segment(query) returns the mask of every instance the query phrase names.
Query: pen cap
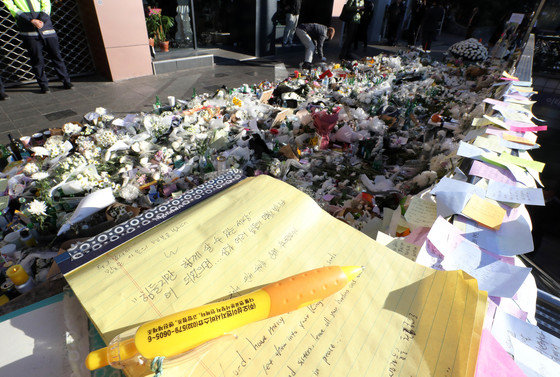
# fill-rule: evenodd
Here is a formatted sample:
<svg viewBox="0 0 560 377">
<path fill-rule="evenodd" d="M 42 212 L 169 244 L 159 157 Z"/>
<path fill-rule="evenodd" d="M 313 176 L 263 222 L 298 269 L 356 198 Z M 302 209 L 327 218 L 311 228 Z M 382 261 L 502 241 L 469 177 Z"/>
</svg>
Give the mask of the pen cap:
<svg viewBox="0 0 560 377">
<path fill-rule="evenodd" d="M 271 299 L 271 305 L 269 317 L 283 314 L 297 309 L 323 299 L 343 288 L 344 286 L 361 272 L 362 267 L 351 267 L 329 266 L 308 271 L 279 281 L 261 288 L 268 293 Z"/>
</svg>

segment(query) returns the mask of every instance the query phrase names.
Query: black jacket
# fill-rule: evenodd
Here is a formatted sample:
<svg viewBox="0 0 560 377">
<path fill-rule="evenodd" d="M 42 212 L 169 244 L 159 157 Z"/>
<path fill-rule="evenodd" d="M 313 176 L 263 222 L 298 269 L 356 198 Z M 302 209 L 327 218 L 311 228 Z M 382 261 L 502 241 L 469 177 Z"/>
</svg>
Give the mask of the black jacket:
<svg viewBox="0 0 560 377">
<path fill-rule="evenodd" d="M 302 0 L 285 0 L 285 12 L 291 14 L 295 15 L 299 15 L 300 13 Z"/>
<path fill-rule="evenodd" d="M 32 19 L 37 19 L 43 21 L 44 25 L 39 31 L 43 37 L 47 37 L 56 35 L 50 16 L 43 12 L 31 12 L 27 13 L 21 13 L 16 19 L 16 24 L 21 36 L 38 36 L 38 30 L 31 22 Z"/>
</svg>

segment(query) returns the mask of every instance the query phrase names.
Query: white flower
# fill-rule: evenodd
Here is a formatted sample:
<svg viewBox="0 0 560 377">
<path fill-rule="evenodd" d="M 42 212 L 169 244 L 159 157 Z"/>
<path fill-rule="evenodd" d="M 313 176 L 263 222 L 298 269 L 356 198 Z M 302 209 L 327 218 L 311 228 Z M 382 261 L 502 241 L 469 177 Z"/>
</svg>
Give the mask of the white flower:
<svg viewBox="0 0 560 377">
<path fill-rule="evenodd" d="M 33 174 L 38 172 L 39 170 L 38 166 L 33 162 L 30 162 L 26 164 L 23 170 L 23 173 L 27 176 L 32 176 Z"/>
<path fill-rule="evenodd" d="M 32 179 L 37 180 L 42 180 L 49 177 L 49 173 L 45 172 L 37 172 L 31 176 Z"/>
<path fill-rule="evenodd" d="M 118 138 L 116 134 L 111 130 L 102 130 L 97 132 L 96 138 L 97 142 L 103 147 L 106 148 L 110 147 L 118 141 Z"/>
<path fill-rule="evenodd" d="M 130 202 L 136 199 L 140 194 L 140 192 L 139 188 L 133 185 L 129 184 L 122 186 L 119 193 L 122 198 Z"/>
<path fill-rule="evenodd" d="M 62 126 L 63 132 L 64 130 L 65 135 L 71 135 L 80 133 L 82 128 L 81 125 L 74 123 L 67 123 Z"/>
<path fill-rule="evenodd" d="M 35 200 L 32 202 L 28 204 L 27 211 L 31 214 L 37 216 L 47 216 L 46 212 L 47 208 L 46 204 L 42 201 Z"/>
</svg>

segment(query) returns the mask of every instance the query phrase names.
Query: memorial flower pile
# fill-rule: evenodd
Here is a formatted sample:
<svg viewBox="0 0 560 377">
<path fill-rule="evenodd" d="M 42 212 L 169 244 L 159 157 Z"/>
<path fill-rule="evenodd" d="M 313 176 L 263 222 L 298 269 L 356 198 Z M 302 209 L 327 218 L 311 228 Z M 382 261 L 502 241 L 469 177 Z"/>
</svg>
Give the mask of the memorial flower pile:
<svg viewBox="0 0 560 377">
<path fill-rule="evenodd" d="M 380 217 L 385 207 L 395 208 L 405 195 L 417 193 L 456 167 L 458 158 L 453 155 L 473 117 L 482 115 L 482 99 L 488 96 L 503 67 L 486 64 L 483 74 L 473 78 L 464 66 L 455 67 L 434 62 L 414 52 L 392 57 L 382 55 L 343 65 L 332 64 L 326 68 L 297 72 L 281 82 L 246 85 L 233 89 L 222 88 L 215 93 L 198 95 L 175 106 L 159 108 L 149 114 L 132 114 L 120 119 L 101 107 L 85 115 L 82 123 L 68 123 L 39 145 L 28 145 L 33 156 L 9 174 L 9 188 L 13 193 L 16 188 L 29 203 L 26 211 L 36 218 L 50 213 L 59 229 L 86 195 L 109 187 L 118 202 L 143 210 L 154 206 L 216 176 L 231 167 L 243 170 L 246 175 L 270 174 L 291 184 L 310 195 L 331 214 L 359 229 L 373 218 Z M 473 41 L 451 48 L 467 57 L 484 60 L 484 52 Z M 78 224 L 61 238 L 81 236 Z"/>
</svg>

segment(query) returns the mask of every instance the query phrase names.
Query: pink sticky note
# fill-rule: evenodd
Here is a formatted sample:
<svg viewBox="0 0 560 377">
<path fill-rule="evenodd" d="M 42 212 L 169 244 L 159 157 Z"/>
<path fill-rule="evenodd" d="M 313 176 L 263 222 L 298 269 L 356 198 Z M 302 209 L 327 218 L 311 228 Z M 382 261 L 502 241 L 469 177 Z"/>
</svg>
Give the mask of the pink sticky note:
<svg viewBox="0 0 560 377">
<path fill-rule="evenodd" d="M 505 123 L 508 128 L 512 131 L 522 132 L 533 131 L 531 132 L 545 131 L 547 130 L 547 126 L 539 126 L 517 121 L 506 121 Z"/>
<path fill-rule="evenodd" d="M 526 376 L 510 355 L 502 347 L 491 334 L 489 330 L 483 328 L 476 367 L 475 377 L 501 377 L 505 376 L 512 377 L 526 377 Z"/>
<path fill-rule="evenodd" d="M 469 174 L 503 183 L 511 185 L 515 185 L 517 181 L 511 172 L 507 169 L 501 168 L 491 164 L 487 164 L 483 162 L 477 160 L 473 160 L 473 162 Z"/>
</svg>

